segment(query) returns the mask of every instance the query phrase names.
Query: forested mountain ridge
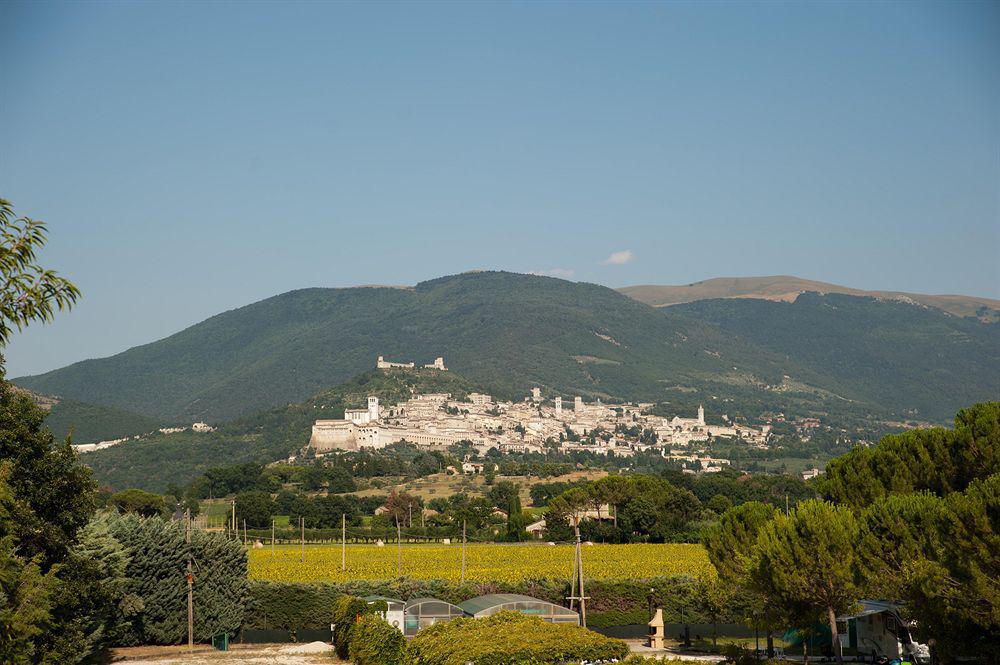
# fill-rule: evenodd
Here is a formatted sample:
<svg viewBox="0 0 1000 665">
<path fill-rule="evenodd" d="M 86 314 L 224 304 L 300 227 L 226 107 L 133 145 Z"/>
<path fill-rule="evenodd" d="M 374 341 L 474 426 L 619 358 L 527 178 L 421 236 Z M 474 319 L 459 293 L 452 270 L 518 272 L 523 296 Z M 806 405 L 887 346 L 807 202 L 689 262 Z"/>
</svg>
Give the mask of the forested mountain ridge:
<svg viewBox="0 0 1000 665">
<path fill-rule="evenodd" d="M 724 331 L 794 361 L 798 365 L 824 377 L 824 385 L 832 391 L 901 412 L 916 419 L 942 421 L 956 406 L 1000 397 L 1000 325 L 988 325 L 935 310 L 903 303 L 837 294 L 804 293 L 792 302 L 739 299 L 708 300 L 674 306 L 669 309 L 716 325 Z"/>
<path fill-rule="evenodd" d="M 506 396 L 522 395 L 533 385 L 590 397 L 661 398 L 664 384 L 703 387 L 713 382 L 743 385 L 778 382 L 783 374 L 799 375 L 797 369 L 742 341 L 733 341 L 712 325 L 649 307 L 602 286 L 513 273 L 485 272 L 446 277 L 422 283 L 409 290 L 389 288 L 309 289 L 291 292 L 221 314 L 167 338 L 108 358 L 84 361 L 46 374 L 17 379 L 15 383 L 34 390 L 122 408 L 170 420 L 220 422 L 278 405 L 302 400 L 373 366 L 377 355 L 423 363 L 443 355 L 448 366 Z"/>
<path fill-rule="evenodd" d="M 654 308 L 603 286 L 514 273 L 480 272 L 438 278 L 407 289 L 383 287 L 296 290 L 221 314 L 167 338 L 105 359 L 85 361 L 41 375 L 16 379 L 16 384 L 44 393 L 124 409 L 166 422 L 205 421 L 216 424 L 290 403 L 300 402 L 372 367 L 377 356 L 423 364 L 443 355 L 448 366 L 501 398 L 517 398 L 537 384 L 549 395 L 668 402 L 668 407 L 687 411 L 704 402 L 711 411 L 754 417 L 765 411 L 839 413 L 945 422 L 961 405 L 997 397 L 999 328 L 909 304 L 838 295 L 802 295 L 793 303 L 735 299 Z"/>
</svg>

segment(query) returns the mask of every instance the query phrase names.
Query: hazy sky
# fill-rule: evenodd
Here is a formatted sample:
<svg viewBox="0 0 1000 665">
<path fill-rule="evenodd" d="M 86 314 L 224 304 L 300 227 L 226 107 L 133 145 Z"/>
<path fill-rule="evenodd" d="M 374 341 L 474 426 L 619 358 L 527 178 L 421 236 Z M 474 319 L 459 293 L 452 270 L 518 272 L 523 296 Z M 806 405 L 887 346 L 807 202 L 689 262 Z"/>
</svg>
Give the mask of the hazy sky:
<svg viewBox="0 0 1000 665">
<path fill-rule="evenodd" d="M 85 295 L 77 310 L 49 326 L 34 326 L 6 350 L 9 376 L 38 372 L 154 340 L 224 310 L 298 287 L 403 284 L 477 268 L 537 271 L 615 286 L 643 283 L 686 283 L 715 276 L 792 274 L 856 287 L 1000 296 L 1000 11 L 997 3 L 458 3 L 427 4 L 13 3 L 0 3 L 0 192 L 19 212 L 48 221 L 52 240 L 40 259 L 76 281 Z"/>
</svg>

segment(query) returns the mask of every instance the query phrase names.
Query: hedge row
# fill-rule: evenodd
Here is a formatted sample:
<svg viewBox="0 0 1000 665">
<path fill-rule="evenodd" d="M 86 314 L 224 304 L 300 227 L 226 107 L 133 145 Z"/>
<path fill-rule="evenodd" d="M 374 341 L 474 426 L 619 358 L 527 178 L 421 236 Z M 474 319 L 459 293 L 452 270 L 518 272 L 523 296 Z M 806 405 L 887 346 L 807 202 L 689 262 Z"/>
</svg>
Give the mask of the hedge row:
<svg viewBox="0 0 1000 665">
<path fill-rule="evenodd" d="M 461 618 L 422 629 L 406 646 L 406 662 L 410 665 L 463 665 L 470 662 L 479 665 L 511 665 L 525 663 L 586 662 L 620 660 L 628 656 L 629 650 L 624 642 L 598 634 L 576 625 L 548 623 L 537 617 L 532 617 L 513 612 L 502 612 L 483 619 Z"/>
<path fill-rule="evenodd" d="M 456 604 L 473 597 L 491 593 L 520 593 L 562 605 L 570 594 L 570 583 L 566 580 L 540 579 L 513 584 L 488 583 L 482 584 L 460 584 L 437 580 L 423 581 L 405 578 L 395 581 L 384 581 L 311 584 L 297 584 L 259 581 L 251 583 L 249 605 L 246 612 L 246 628 L 279 629 L 323 628 L 335 622 L 333 615 L 334 602 L 343 595 L 361 597 L 376 595 L 404 599 L 431 596 Z M 596 627 L 642 623 L 647 620 L 651 592 L 654 605 L 663 608 L 667 622 L 697 621 L 700 616 L 693 591 L 693 580 L 686 577 L 660 577 L 649 579 L 612 580 L 593 581 L 587 584 L 588 605 L 588 624 Z M 720 621 L 736 621 L 739 617 L 719 617 Z"/>
</svg>

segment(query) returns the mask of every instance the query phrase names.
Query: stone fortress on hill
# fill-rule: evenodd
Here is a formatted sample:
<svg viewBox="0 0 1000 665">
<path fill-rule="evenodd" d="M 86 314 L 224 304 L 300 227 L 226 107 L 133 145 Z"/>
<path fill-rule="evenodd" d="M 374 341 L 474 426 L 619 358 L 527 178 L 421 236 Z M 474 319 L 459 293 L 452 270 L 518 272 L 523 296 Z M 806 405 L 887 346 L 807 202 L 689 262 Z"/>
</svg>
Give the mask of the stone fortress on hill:
<svg viewBox="0 0 1000 665">
<path fill-rule="evenodd" d="M 482 453 L 494 447 L 501 452 L 541 452 L 546 449 L 557 448 L 564 452 L 581 451 L 628 456 L 640 450 L 657 449 L 666 457 L 693 462 L 690 445 L 717 437 L 740 440 L 751 446 L 766 448 L 772 427 L 768 425 L 758 428 L 727 422 L 722 425 L 707 425 L 703 408 L 699 406 L 697 418 L 665 418 L 649 414 L 652 404 L 621 404 L 585 403 L 580 396 L 575 396 L 571 408 L 564 408 L 562 396 L 543 400 L 541 389 L 536 387 L 522 402 L 496 402 L 489 394 L 471 393 L 462 401 L 446 393 L 412 394 L 409 399 L 393 405 L 382 405 L 376 396 L 367 397 L 367 408 L 347 409 L 342 419 L 315 420 L 309 445 L 319 454 L 340 450 L 354 451 L 369 448 L 380 448 L 399 442 L 441 448 L 460 442 L 469 442 Z M 729 460 L 708 460 L 700 458 L 702 470 L 719 470 Z M 390 362 L 378 356 L 377 368 L 413 368 L 415 364 Z M 442 357 L 423 367 L 447 371 Z M 671 450 L 672 445 L 685 450 Z"/>
</svg>

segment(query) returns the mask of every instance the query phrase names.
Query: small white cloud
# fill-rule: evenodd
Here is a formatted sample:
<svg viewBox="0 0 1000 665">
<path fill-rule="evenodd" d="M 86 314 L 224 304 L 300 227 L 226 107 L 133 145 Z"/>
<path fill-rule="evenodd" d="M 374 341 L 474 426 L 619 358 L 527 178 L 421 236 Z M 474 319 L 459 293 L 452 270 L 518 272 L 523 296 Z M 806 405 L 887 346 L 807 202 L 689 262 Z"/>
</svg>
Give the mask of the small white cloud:
<svg viewBox="0 0 1000 665">
<path fill-rule="evenodd" d="M 631 250 L 624 250 L 620 251 L 614 252 L 601 262 L 604 265 L 621 265 L 629 263 L 633 258 L 633 254 Z"/>
<path fill-rule="evenodd" d="M 574 269 L 556 268 L 550 268 L 552 269 L 528 271 L 530 272 L 528 274 L 543 276 L 549 276 L 564 279 L 571 279 L 575 273 Z"/>
</svg>

